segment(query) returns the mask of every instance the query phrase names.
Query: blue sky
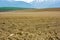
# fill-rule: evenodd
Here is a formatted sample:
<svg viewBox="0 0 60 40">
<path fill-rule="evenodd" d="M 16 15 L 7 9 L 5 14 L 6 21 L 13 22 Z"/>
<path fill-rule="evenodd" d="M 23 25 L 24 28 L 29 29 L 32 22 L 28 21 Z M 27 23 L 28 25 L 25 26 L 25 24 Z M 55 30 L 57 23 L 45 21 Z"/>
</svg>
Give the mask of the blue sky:
<svg viewBox="0 0 60 40">
<path fill-rule="evenodd" d="M 16 2 L 20 1 L 18 2 L 23 1 L 27 3 L 32 5 L 29 5 L 36 8 L 42 8 L 55 7 L 60 7 L 60 0 L 4 0 L 0 0 L 0 2 L 2 1 L 2 2 L 5 1 L 12 2 L 12 3 Z M 4 7 L 4 4 L 7 5 L 4 3 L 1 4 L 1 2 L 0 5 L 1 7 L 3 5 Z M 19 5 L 22 6 L 22 5 L 23 4 Z M 7 6 L 9 6 L 8 4 Z M 26 7 L 27 7 L 27 6 L 26 5 Z"/>
<path fill-rule="evenodd" d="M 38 2 L 53 2 L 60 1 L 60 0 L 35 0 L 37 3 Z M 29 3 L 33 1 L 34 1 L 34 0 L 0 0 L 1 1 L 23 1 Z"/>
<path fill-rule="evenodd" d="M 23 1 L 29 3 L 33 1 L 34 0 L 0 0 L 1 1 L 11 1 L 9 2 L 14 1 Z"/>
</svg>

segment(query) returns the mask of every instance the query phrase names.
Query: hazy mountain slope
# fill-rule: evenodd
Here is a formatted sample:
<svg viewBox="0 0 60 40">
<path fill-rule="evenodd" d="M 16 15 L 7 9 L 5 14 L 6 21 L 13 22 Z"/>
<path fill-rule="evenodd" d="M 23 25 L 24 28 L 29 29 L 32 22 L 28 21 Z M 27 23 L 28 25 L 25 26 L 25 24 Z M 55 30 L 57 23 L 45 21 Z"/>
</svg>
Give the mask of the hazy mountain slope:
<svg viewBox="0 0 60 40">
<path fill-rule="evenodd" d="M 31 4 L 21 1 L 15 1 L 11 2 L 7 1 L 0 1 L 0 7 L 18 7 L 27 8 L 31 8 Z"/>
<path fill-rule="evenodd" d="M 40 2 L 38 1 L 39 2 L 35 1 L 31 2 L 32 3 L 27 3 L 23 1 L 5 1 L 7 0 L 3 1 L 5 0 L 0 0 L 0 7 L 14 7 L 27 8 L 56 8 L 60 7 L 60 1 L 56 1 L 54 2 L 49 0 L 49 1 Z"/>
<path fill-rule="evenodd" d="M 54 1 L 56 2 L 51 1 L 47 1 L 41 2 L 37 1 L 39 2 L 35 1 L 32 1 L 34 2 L 31 2 L 32 6 L 36 8 L 36 7 L 39 8 L 52 8 L 56 7 L 56 8 L 60 7 L 60 1 Z"/>
</svg>

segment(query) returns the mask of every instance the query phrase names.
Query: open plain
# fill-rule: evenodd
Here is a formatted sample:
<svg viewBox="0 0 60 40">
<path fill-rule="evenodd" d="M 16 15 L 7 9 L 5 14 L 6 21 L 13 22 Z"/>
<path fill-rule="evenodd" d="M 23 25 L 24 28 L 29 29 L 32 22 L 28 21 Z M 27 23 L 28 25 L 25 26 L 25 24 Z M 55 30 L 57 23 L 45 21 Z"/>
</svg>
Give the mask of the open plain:
<svg viewBox="0 0 60 40">
<path fill-rule="evenodd" d="M 0 40 L 60 40 L 60 11 L 22 11 L 18 10 L 20 11 L 16 11 L 4 12 L 0 12 Z"/>
</svg>

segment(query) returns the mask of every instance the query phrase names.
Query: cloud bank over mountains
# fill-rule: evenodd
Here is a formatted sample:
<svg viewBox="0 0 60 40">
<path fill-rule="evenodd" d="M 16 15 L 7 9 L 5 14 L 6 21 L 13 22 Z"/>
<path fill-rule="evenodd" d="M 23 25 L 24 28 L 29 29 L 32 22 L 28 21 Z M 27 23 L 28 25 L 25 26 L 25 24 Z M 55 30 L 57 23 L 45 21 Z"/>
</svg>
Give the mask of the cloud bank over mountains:
<svg viewBox="0 0 60 40">
<path fill-rule="evenodd" d="M 60 0 L 0 0 L 0 7 L 5 7 L 3 6 L 10 7 L 8 6 L 13 7 L 17 7 L 30 8 L 51 8 L 58 7 L 56 8 L 60 7 Z"/>
<path fill-rule="evenodd" d="M 60 0 L 34 0 L 32 3 L 35 8 L 49 8 L 60 7 Z"/>
<path fill-rule="evenodd" d="M 60 0 L 0 0 L 1 1 L 21 1 L 28 2 L 29 3 L 34 1 L 37 2 L 53 2 L 60 1 Z"/>
</svg>

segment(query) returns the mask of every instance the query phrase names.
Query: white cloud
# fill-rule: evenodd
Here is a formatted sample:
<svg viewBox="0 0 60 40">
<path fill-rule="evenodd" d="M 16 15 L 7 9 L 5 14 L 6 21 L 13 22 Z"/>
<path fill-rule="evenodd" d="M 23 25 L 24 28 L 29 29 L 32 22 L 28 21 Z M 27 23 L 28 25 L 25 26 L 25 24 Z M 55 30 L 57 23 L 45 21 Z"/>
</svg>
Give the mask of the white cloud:
<svg viewBox="0 0 60 40">
<path fill-rule="evenodd" d="M 13 0 L 16 1 L 23 1 L 29 3 L 33 1 L 34 0 Z"/>
<path fill-rule="evenodd" d="M 53 2 L 60 1 L 60 0 L 34 0 L 37 2 Z"/>
<path fill-rule="evenodd" d="M 29 3 L 31 3 L 33 1 L 38 2 L 42 2 L 40 3 L 45 2 L 53 2 L 60 1 L 60 0 L 7 0 L 10 1 L 23 1 Z"/>
</svg>

